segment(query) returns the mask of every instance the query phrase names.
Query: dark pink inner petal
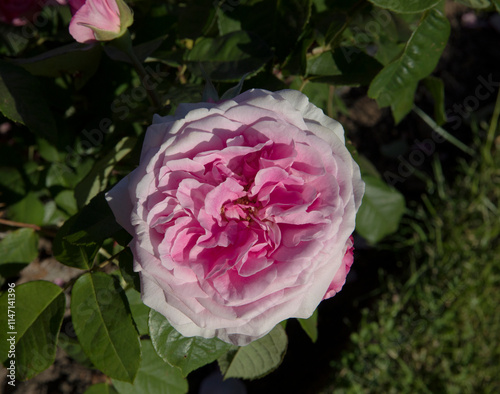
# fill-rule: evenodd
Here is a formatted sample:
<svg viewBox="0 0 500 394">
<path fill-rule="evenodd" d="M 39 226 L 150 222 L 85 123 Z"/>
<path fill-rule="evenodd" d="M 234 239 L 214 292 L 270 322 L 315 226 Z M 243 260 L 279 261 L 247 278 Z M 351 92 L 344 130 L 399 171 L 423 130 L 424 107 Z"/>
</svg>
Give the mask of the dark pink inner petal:
<svg viewBox="0 0 500 394">
<path fill-rule="evenodd" d="M 178 140 L 167 150 L 161 166 L 156 167 L 156 189 L 147 200 L 149 211 L 147 219 L 152 231 L 157 233 L 161 240 L 156 252 L 167 269 L 177 265 L 191 269 L 206 291 L 224 299 L 252 299 L 265 290 L 284 267 L 291 272 L 300 272 L 306 258 L 317 254 L 336 224 L 332 218 L 332 212 L 343 207 L 337 180 L 325 167 L 333 168 L 331 163 L 325 163 L 313 144 L 309 145 L 305 133 L 279 120 L 262 119 L 244 127 L 221 116 L 220 126 L 231 125 L 232 129 L 218 129 L 216 135 L 196 130 L 197 124 L 190 124 L 180 131 Z M 193 148 L 192 138 L 197 142 Z"/>
</svg>

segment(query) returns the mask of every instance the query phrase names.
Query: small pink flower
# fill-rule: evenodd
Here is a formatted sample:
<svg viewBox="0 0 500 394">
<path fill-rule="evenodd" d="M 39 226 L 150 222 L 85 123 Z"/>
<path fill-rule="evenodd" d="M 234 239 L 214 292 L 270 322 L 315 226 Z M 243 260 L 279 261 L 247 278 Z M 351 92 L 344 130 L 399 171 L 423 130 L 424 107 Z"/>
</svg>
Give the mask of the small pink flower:
<svg viewBox="0 0 500 394">
<path fill-rule="evenodd" d="M 244 345 L 263 336 L 281 321 L 293 317 L 308 319 L 322 300 L 332 296 L 341 289 L 352 262 L 352 234 L 364 189 L 359 169 L 346 147 L 342 126 L 308 101 L 307 97 L 298 91 L 288 90 L 273 92 L 255 89 L 223 102 L 215 103 L 181 104 L 174 116 L 156 117 L 146 133 L 139 166 L 115 186 L 106 196 L 117 220 L 133 237 L 131 248 L 134 255 L 134 269 L 140 273 L 143 302 L 164 315 L 175 329 L 185 336 L 217 337 L 229 343 Z"/>
<path fill-rule="evenodd" d="M 132 10 L 121 0 L 69 0 L 70 6 L 74 14 L 69 27 L 69 32 L 77 42 L 85 43 L 99 41 L 109 41 L 122 36 L 133 21 Z"/>
</svg>

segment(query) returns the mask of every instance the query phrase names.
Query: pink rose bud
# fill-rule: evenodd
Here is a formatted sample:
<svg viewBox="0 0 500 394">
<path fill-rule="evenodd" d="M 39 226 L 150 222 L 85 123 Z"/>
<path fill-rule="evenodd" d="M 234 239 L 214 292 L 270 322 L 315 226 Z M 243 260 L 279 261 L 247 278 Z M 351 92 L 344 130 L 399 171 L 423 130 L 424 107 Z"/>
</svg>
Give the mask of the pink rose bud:
<svg viewBox="0 0 500 394">
<path fill-rule="evenodd" d="M 70 5 L 73 12 L 76 10 L 70 23 L 69 30 L 70 34 L 79 42 L 84 43 L 99 41 L 110 41 L 121 36 L 126 32 L 128 27 L 133 23 L 133 13 L 123 0 L 70 0 Z"/>
<path fill-rule="evenodd" d="M 359 169 L 345 145 L 344 130 L 338 122 L 328 117 L 301 93 L 293 90 L 272 91 L 254 89 L 222 102 L 214 103 L 181 104 L 174 115 L 164 117 L 156 116 L 147 131 L 138 167 L 107 193 L 106 197 L 117 220 L 133 237 L 130 247 L 134 256 L 134 268 L 140 275 L 143 302 L 165 316 L 173 327 L 185 336 L 217 337 L 226 342 L 242 346 L 267 334 L 277 323 L 292 317 L 308 319 L 322 300 L 340 292 L 353 259 L 351 235 L 355 226 L 355 218 L 365 189 Z"/>
</svg>

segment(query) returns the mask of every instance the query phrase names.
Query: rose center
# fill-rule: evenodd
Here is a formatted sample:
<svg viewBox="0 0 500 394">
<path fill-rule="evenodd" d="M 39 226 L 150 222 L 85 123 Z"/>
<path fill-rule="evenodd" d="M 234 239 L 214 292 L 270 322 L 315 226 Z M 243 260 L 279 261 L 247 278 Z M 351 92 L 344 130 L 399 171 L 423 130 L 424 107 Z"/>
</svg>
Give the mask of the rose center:
<svg viewBox="0 0 500 394">
<path fill-rule="evenodd" d="M 233 201 L 229 202 L 221 207 L 221 215 L 225 220 L 236 219 L 247 221 L 254 221 L 257 209 L 256 205 L 256 201 L 250 200 L 248 196 L 243 196 Z"/>
</svg>

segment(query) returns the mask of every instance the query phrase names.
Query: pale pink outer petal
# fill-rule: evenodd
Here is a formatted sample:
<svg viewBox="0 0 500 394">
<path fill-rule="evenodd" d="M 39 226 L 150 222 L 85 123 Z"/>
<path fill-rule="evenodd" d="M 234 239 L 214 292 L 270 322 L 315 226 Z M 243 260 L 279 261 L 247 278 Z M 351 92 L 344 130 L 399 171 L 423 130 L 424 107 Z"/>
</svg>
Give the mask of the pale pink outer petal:
<svg viewBox="0 0 500 394">
<path fill-rule="evenodd" d="M 308 97 L 296 90 L 283 90 L 275 92 L 275 94 L 280 96 L 287 101 L 299 111 L 305 120 L 311 123 L 316 122 L 325 128 L 314 133 L 324 140 L 332 144 L 333 136 L 335 136 L 343 143 L 345 143 L 344 131 L 342 125 L 337 121 L 325 115 L 321 109 L 309 102 Z"/>
<path fill-rule="evenodd" d="M 341 290 L 346 281 L 347 274 L 348 274 L 353 263 L 354 258 L 353 253 L 353 240 L 352 235 L 348 240 L 346 244 L 346 251 L 342 261 L 342 264 L 329 286 L 327 293 L 324 295 L 324 299 L 332 297 Z"/>
<path fill-rule="evenodd" d="M 129 174 L 113 187 L 109 192 L 104 195 L 114 215 L 117 222 L 131 234 L 134 234 L 134 228 L 131 223 L 131 215 L 133 208 L 133 204 L 129 194 L 131 189 L 129 184 L 130 178 Z"/>
</svg>

